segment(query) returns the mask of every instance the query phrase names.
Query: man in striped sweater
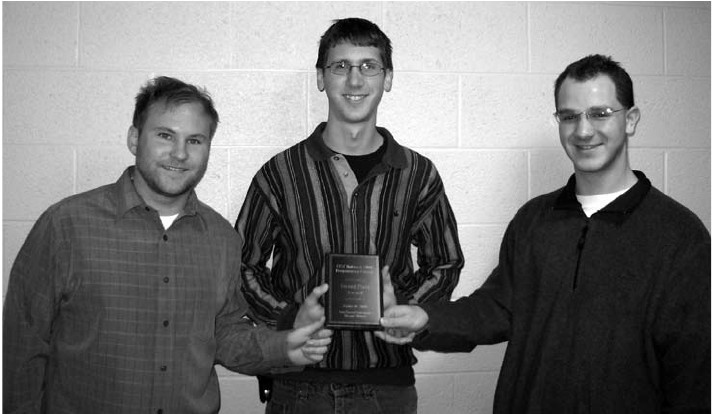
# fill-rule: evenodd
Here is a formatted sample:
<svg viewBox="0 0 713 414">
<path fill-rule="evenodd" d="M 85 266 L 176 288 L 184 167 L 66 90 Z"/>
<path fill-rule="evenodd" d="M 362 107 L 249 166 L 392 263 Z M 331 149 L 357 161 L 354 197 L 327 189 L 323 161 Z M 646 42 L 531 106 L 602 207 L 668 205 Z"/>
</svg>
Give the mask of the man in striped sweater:
<svg viewBox="0 0 713 414">
<path fill-rule="evenodd" d="M 329 105 L 327 122 L 321 123 L 308 138 L 272 158 L 257 173 L 252 182 L 235 226 L 244 240 L 242 273 L 244 294 L 256 320 L 281 330 L 301 325 L 310 317 L 297 313 L 298 307 L 310 291 L 323 280 L 325 259 L 328 252 L 378 255 L 383 274 L 389 271 L 398 303 L 411 304 L 449 300 L 464 262 L 459 242 L 456 221 L 437 170 L 430 160 L 398 143 L 386 129 L 376 126 L 377 109 L 384 91 L 390 91 L 393 77 L 390 40 L 374 23 L 358 18 L 336 20 L 321 38 L 316 68 L 318 89 L 327 94 Z M 261 397 L 268 397 L 267 413 L 280 412 L 285 406 L 298 413 L 358 412 L 363 413 L 416 413 L 417 403 L 413 366 L 416 361 L 410 346 L 389 344 L 376 338 L 371 330 L 342 330 L 334 331 L 332 344 L 323 361 L 304 370 L 275 376 L 269 381 L 261 381 Z M 412 245 L 417 249 L 416 268 L 411 253 Z M 272 257 L 272 267 L 266 267 Z"/>
</svg>

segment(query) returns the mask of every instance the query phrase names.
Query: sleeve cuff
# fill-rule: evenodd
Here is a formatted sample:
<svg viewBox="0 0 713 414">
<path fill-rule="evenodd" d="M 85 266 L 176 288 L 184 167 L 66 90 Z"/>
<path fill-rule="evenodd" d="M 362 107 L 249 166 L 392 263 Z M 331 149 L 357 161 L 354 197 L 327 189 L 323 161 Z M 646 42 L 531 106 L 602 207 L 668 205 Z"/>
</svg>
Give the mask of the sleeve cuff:
<svg viewBox="0 0 713 414">
<path fill-rule="evenodd" d="M 259 344 L 264 360 L 270 367 L 283 367 L 292 366 L 287 353 L 287 336 L 290 331 L 273 331 L 266 329 L 261 332 Z"/>
</svg>

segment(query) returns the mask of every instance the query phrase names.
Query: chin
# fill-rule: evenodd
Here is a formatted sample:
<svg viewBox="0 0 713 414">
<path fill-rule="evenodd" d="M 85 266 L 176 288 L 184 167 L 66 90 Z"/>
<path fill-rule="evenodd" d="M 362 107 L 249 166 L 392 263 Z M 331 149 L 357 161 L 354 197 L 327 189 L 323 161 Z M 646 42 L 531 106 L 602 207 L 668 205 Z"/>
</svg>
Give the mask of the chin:
<svg viewBox="0 0 713 414">
<path fill-rule="evenodd" d="M 169 185 L 161 185 L 160 189 L 163 194 L 170 197 L 175 197 L 180 196 L 188 192 L 195 187 L 196 183 L 191 180 L 180 183 L 173 183 Z"/>
</svg>

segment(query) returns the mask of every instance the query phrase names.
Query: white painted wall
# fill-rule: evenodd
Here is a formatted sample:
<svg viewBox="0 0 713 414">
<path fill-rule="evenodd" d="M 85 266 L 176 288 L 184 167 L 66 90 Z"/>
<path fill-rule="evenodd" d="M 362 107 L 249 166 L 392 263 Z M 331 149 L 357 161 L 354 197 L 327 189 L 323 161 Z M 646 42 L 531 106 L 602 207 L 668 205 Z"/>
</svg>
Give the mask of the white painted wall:
<svg viewBox="0 0 713 414">
<path fill-rule="evenodd" d="M 308 2 L 127 2 L 3 2 L 3 287 L 14 257 L 34 221 L 45 208 L 63 197 L 114 181 L 133 160 L 125 145 L 135 95 L 146 80 L 156 75 L 168 75 L 205 86 L 214 96 L 222 120 L 214 140 L 209 170 L 198 190 L 200 196 L 233 223 L 253 174 L 267 158 L 304 138 L 326 115 L 327 99 L 316 90 L 314 65 L 319 38 L 335 18 L 358 16 L 374 21 L 393 39 L 395 72 L 393 90 L 383 100 L 378 123 L 389 128 L 400 142 L 432 158 L 440 170 L 458 221 L 467 263 L 455 296 L 465 295 L 480 285 L 496 262 L 497 250 L 507 222 L 527 199 L 562 186 L 573 170 L 560 147 L 553 119 L 552 83 L 568 63 L 595 52 L 614 56 L 633 76 L 636 99 L 643 115 L 630 149 L 633 168 L 644 170 L 656 186 L 696 212 L 710 229 L 711 125 L 710 3 L 676 2 L 575 3 L 571 2 Z M 419 353 L 417 381 L 420 414 L 489 413 L 504 346 L 480 347 L 470 354 Z M 262 413 L 255 379 L 220 370 L 224 413 Z"/>
</svg>

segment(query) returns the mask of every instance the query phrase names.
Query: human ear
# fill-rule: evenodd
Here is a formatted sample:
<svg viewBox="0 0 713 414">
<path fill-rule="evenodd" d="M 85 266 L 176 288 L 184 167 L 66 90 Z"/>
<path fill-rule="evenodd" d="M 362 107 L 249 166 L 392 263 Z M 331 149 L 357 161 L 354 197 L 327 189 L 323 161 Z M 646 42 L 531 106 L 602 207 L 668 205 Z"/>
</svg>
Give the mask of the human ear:
<svg viewBox="0 0 713 414">
<path fill-rule="evenodd" d="M 127 146 L 130 151 L 133 155 L 137 154 L 138 141 L 139 137 L 139 133 L 138 129 L 133 126 L 130 126 L 127 133 Z"/>
<path fill-rule="evenodd" d="M 384 85 L 384 89 L 386 92 L 390 92 L 392 86 L 393 76 L 393 71 L 389 69 L 386 69 L 385 72 Z"/>
<path fill-rule="evenodd" d="M 317 79 L 317 85 L 319 92 L 323 92 L 325 88 L 324 85 L 324 69 L 316 69 Z"/>
<path fill-rule="evenodd" d="M 627 110 L 626 117 L 626 132 L 627 136 L 632 136 L 635 134 L 636 128 L 641 117 L 641 114 L 639 108 L 635 106 L 633 106 Z"/>
</svg>

